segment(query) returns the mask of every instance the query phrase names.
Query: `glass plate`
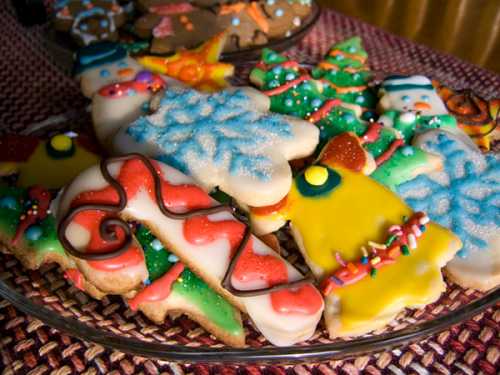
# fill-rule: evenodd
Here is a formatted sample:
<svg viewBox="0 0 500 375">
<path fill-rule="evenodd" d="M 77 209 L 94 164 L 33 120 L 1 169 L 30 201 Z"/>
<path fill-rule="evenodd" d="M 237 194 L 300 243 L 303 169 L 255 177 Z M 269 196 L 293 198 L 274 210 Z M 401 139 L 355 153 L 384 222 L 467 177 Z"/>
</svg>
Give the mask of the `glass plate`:
<svg viewBox="0 0 500 375">
<path fill-rule="evenodd" d="M 185 316 L 168 317 L 164 324 L 155 324 L 140 313 L 129 310 L 125 302 L 119 296 L 108 296 L 99 301 L 93 299 L 73 286 L 65 280 L 62 272 L 56 264 L 46 264 L 36 271 L 25 269 L 13 255 L 0 253 L 0 296 L 10 302 L 20 310 L 40 320 L 49 326 L 84 340 L 136 355 L 186 363 L 211 363 L 240 364 L 244 363 L 265 364 L 285 364 L 334 360 L 383 351 L 420 340 L 449 328 L 500 302 L 500 288 L 484 293 L 462 288 L 449 282 L 446 291 L 438 301 L 421 309 L 406 309 L 388 326 L 365 336 L 351 339 L 330 339 L 322 322 L 318 327 L 313 337 L 309 341 L 286 347 L 273 347 L 261 336 L 248 319 L 243 318 L 247 337 L 247 348 L 237 349 L 226 346 Z M 293 249 L 282 254 L 298 268 L 304 268 L 303 261 Z"/>
</svg>

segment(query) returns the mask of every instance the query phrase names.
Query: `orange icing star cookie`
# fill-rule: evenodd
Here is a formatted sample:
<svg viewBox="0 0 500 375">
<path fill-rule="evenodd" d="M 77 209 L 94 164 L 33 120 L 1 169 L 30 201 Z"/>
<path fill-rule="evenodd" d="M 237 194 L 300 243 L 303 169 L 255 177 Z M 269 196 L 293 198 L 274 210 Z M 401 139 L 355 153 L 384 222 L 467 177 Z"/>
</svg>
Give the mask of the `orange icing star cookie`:
<svg viewBox="0 0 500 375">
<path fill-rule="evenodd" d="M 435 301 L 445 288 L 442 276 L 441 269 L 461 247 L 460 240 L 445 228 L 431 222 L 421 213 L 414 213 L 391 191 L 361 173 L 341 167 L 337 162 L 335 168 L 319 164 L 311 166 L 296 177 L 288 195 L 275 206 L 251 208 L 252 223 L 257 233 L 266 233 L 276 230 L 289 221 L 292 233 L 313 273 L 322 284 L 326 302 L 325 319 L 331 337 L 360 335 L 381 327 L 390 322 L 404 307 L 420 307 Z"/>
<path fill-rule="evenodd" d="M 151 70 L 157 73 L 166 75 L 179 80 L 191 86 L 203 91 L 215 91 L 227 86 L 226 78 L 232 76 L 234 71 L 234 65 L 219 62 L 219 58 L 225 43 L 226 37 L 226 33 L 221 33 L 194 50 L 183 50 L 169 57 L 147 56 L 140 57 L 136 60 L 146 68 Z"/>
</svg>

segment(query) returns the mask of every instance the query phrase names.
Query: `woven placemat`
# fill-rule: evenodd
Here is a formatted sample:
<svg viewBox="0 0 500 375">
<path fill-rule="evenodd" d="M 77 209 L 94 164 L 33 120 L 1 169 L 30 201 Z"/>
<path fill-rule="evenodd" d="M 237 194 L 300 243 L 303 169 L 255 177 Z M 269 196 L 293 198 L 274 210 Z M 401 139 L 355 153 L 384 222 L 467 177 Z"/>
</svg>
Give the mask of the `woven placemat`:
<svg viewBox="0 0 500 375">
<path fill-rule="evenodd" d="M 500 308 L 489 309 L 470 320 L 417 344 L 410 345 L 385 353 L 348 360 L 316 364 L 286 367 L 178 365 L 129 355 L 79 340 L 51 328 L 19 311 L 6 301 L 0 300 L 0 349 L 2 374 L 69 374 L 74 373 L 101 374 L 155 374 L 159 373 L 178 374 L 334 374 L 339 373 L 356 374 L 361 372 L 371 374 L 423 374 L 432 373 L 453 374 L 498 373 L 500 366 Z M 76 113 L 80 114 L 87 103 L 80 94 L 78 86 L 58 66 L 53 50 L 49 52 L 44 34 L 48 26 L 37 26 L 27 30 L 17 23 L 7 0 L 0 0 L 0 132 L 21 131 L 29 125 L 57 120 L 62 115 L 72 117 L 74 123 L 87 121 L 85 117 L 70 115 Z M 299 45 L 289 51 L 290 55 L 304 62 L 316 62 L 327 50 L 332 43 L 354 35 L 360 35 L 370 56 L 370 65 L 378 72 L 420 73 L 436 77 L 457 88 L 470 87 L 486 97 L 500 95 L 500 78 L 493 73 L 387 33 L 371 26 L 329 10 L 324 12 L 315 28 Z M 24 277 L 20 274 L 16 282 L 22 283 Z M 453 300 L 454 294 L 448 296 Z"/>
</svg>

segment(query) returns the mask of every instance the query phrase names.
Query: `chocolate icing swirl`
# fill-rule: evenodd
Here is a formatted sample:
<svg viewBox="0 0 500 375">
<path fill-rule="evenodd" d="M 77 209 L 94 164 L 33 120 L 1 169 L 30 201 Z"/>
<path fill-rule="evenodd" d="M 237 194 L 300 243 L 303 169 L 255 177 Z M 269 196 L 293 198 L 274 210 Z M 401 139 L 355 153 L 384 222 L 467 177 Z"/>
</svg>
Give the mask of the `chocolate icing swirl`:
<svg viewBox="0 0 500 375">
<path fill-rule="evenodd" d="M 162 214 L 171 219 L 178 220 L 183 220 L 193 217 L 210 215 L 224 211 L 234 213 L 235 207 L 223 204 L 205 208 L 201 208 L 179 213 L 174 212 L 165 207 L 161 186 L 162 182 L 157 171 L 150 160 L 142 154 L 134 153 L 120 157 L 105 159 L 100 162 L 100 170 L 105 181 L 114 188 L 120 198 L 118 204 L 84 204 L 70 208 L 59 224 L 58 229 L 58 236 L 61 243 L 68 253 L 75 257 L 88 261 L 104 260 L 116 257 L 127 251 L 133 240 L 131 230 L 127 222 L 117 215 L 126 207 L 128 201 L 124 187 L 110 173 L 108 167 L 111 163 L 125 161 L 133 159 L 140 159 L 153 178 L 156 202 Z M 99 223 L 99 232 L 102 239 L 109 242 L 117 239 L 116 228 L 121 228 L 125 234 L 124 240 L 115 248 L 106 252 L 90 253 L 79 251 L 73 246 L 66 236 L 67 227 L 78 213 L 88 210 L 97 210 L 111 213 L 117 216 L 105 218 Z M 238 290 L 231 285 L 231 279 L 238 260 L 242 254 L 251 235 L 249 224 L 243 222 L 245 229 L 243 237 L 238 246 L 221 283 L 223 287 L 235 296 L 244 297 L 255 296 L 269 293 L 275 291 L 297 287 L 307 283 L 312 283 L 311 278 L 303 278 L 295 281 L 254 290 Z"/>
<path fill-rule="evenodd" d="M 470 90 L 466 89 L 457 92 L 451 95 L 445 100 L 445 104 L 449 112 L 456 117 L 460 123 L 467 125 L 482 125 L 487 124 L 493 120 L 490 115 L 488 109 L 488 102 L 481 97 Z"/>
</svg>

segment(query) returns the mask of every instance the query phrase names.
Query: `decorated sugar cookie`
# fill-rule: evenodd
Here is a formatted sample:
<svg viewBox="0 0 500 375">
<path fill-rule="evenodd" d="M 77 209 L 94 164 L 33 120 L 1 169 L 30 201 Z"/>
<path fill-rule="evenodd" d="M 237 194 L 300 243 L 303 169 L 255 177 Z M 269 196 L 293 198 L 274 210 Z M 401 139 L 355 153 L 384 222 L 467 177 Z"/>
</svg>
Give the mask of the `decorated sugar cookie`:
<svg viewBox="0 0 500 375">
<path fill-rule="evenodd" d="M 215 15 L 212 11 L 195 7 L 191 2 L 185 1 L 175 1 L 141 0 L 139 6 L 146 13 L 138 18 L 134 24 L 134 30 L 136 34 L 142 38 L 152 38 L 151 48 L 151 52 L 157 54 L 168 54 L 183 48 L 193 48 L 223 30 L 217 24 Z"/>
<path fill-rule="evenodd" d="M 292 176 L 288 160 L 308 156 L 313 152 L 318 141 L 318 131 L 316 127 L 307 122 L 292 118 L 268 113 L 269 103 L 267 97 L 250 88 L 238 88 L 210 94 L 204 94 L 191 89 L 181 88 L 173 88 L 166 91 L 160 102 L 159 109 L 153 115 L 141 117 L 129 126 L 121 129 L 114 140 L 115 149 L 123 154 L 132 151 L 145 153 L 169 164 L 192 176 L 209 191 L 216 186 L 242 203 L 258 206 L 276 203 L 285 196 L 290 187 Z"/>
<path fill-rule="evenodd" d="M 40 186 L 31 187 L 27 189 L 23 188 L 4 186 L 0 186 L 0 243 L 13 254 L 29 269 L 37 269 L 44 263 L 57 262 L 63 265 L 71 264 L 59 242 L 56 231 L 55 220 L 49 209 L 52 194 Z"/>
<path fill-rule="evenodd" d="M 500 283 L 500 158 L 495 154 L 483 156 L 478 149 L 467 144 L 454 134 L 438 130 L 433 130 L 424 133 L 416 138 L 418 145 L 428 151 L 441 155 L 444 160 L 443 170 L 423 175 L 398 187 L 398 191 L 410 206 L 417 210 L 425 210 L 433 220 L 453 231 L 463 241 L 463 247 L 455 258 L 447 266 L 446 270 L 450 277 L 464 287 L 486 290 L 494 287 Z"/>
<path fill-rule="evenodd" d="M 57 211 L 59 237 L 66 250 L 78 262 L 86 262 L 93 271 L 104 270 L 110 275 L 122 269 L 130 270 L 142 257 L 126 219 L 146 225 L 163 244 L 169 244 L 169 249 L 202 278 L 216 291 L 248 314 L 265 337 L 275 345 L 289 345 L 309 338 L 313 333 L 323 311 L 323 299 L 312 283 L 275 252 L 251 234 L 249 228 L 232 216 L 230 207 L 218 204 L 213 200 L 187 176 L 163 163 L 153 161 L 137 154 L 102 162 L 100 167 L 96 166 L 88 169 L 67 186 L 59 200 Z M 177 272 L 168 277 L 169 281 L 155 288 L 168 296 L 171 289 L 171 281 L 178 278 L 183 267 L 177 264 L 171 267 Z M 144 288 L 144 302 L 157 300 L 153 291 L 148 292 Z M 88 274 L 94 281 L 96 275 Z M 108 228 L 104 232 L 98 228 Z"/>
<path fill-rule="evenodd" d="M 435 90 L 430 80 L 426 76 L 416 76 L 390 76 L 383 81 L 380 91 L 381 98 L 378 104 L 379 110 L 382 115 L 378 121 L 383 123 L 386 126 L 391 127 L 400 132 L 406 142 L 410 142 L 415 133 L 436 128 L 446 128 L 452 131 L 458 131 L 456 119 L 448 113 L 445 105 Z"/>
<path fill-rule="evenodd" d="M 312 76 L 316 79 L 320 80 L 324 85 L 324 95 L 330 98 L 335 98 L 359 107 L 362 112 L 366 112 L 364 117 L 369 118 L 373 117 L 373 112 L 376 102 L 376 97 L 372 90 L 368 85 L 371 78 L 371 73 L 367 63 L 368 55 L 362 45 L 361 37 L 354 37 L 332 46 L 325 57 L 312 72 Z"/>
<path fill-rule="evenodd" d="M 56 189 L 62 187 L 83 170 L 98 162 L 100 158 L 92 140 L 85 136 L 69 133 L 56 135 L 47 140 L 41 140 L 33 136 L 10 135 L 0 137 L 0 176 L 18 174 L 17 185 L 23 187 L 28 187 L 34 185 L 40 185 L 48 189 Z"/>
<path fill-rule="evenodd" d="M 116 0 L 69 0 L 63 6 L 59 6 L 55 16 L 54 25 L 56 30 L 70 32 L 72 36 L 78 44 L 85 46 L 97 42 L 107 40 L 116 41 L 118 37 L 118 28 L 123 25 L 126 20 L 126 15 L 123 9 Z"/>
<path fill-rule="evenodd" d="M 237 50 L 265 44 L 268 42 L 268 32 L 270 28 L 269 21 L 257 2 L 245 2 L 241 1 L 236 3 L 224 4 L 217 10 L 217 21 L 221 28 L 227 33 L 228 37 L 225 42 L 224 47 L 224 51 L 233 51 Z"/>
<path fill-rule="evenodd" d="M 292 233 L 314 275 L 320 280 L 325 298 L 325 320 L 331 337 L 360 335 L 388 324 L 404 307 L 420 307 L 435 301 L 445 288 L 440 269 L 453 257 L 460 247 L 460 240 L 443 227 L 429 221 L 425 214 L 412 212 L 394 193 L 363 174 L 346 168 L 335 161 L 329 166 L 330 160 L 326 157 L 321 164 L 312 165 L 295 178 L 289 194 L 277 204 L 267 207 L 251 208 L 252 225 L 259 234 L 275 231 L 289 221 Z"/>
<path fill-rule="evenodd" d="M 156 238 L 145 227 L 139 227 L 135 234 L 143 249 L 149 277 L 145 281 L 146 287 L 137 294 L 135 290 L 125 291 L 129 296 L 131 292 L 134 297 L 128 300 L 131 307 L 143 311 L 149 318 L 158 323 L 162 323 L 168 311 L 173 310 L 188 315 L 224 342 L 232 346 L 242 346 L 244 342 L 244 333 L 239 312 L 187 268 L 183 267 L 180 280 L 173 280 L 172 293 L 167 297 L 157 291 L 158 286 L 163 287 L 168 280 L 168 273 L 178 263 L 178 258 L 167 252 Z M 38 269 L 42 264 L 56 262 L 64 270 L 65 276 L 78 288 L 97 298 L 102 298 L 105 294 L 94 286 L 92 273 L 87 280 L 79 270 L 71 257 L 66 254 L 58 238 L 55 218 L 49 208 L 51 194 L 46 190 L 38 186 L 27 188 L 0 186 L 0 241 L 3 251 L 7 250 L 20 260 L 24 266 L 30 269 Z"/>
<path fill-rule="evenodd" d="M 146 68 L 154 72 L 168 76 L 178 80 L 190 86 L 203 91 L 215 91 L 227 86 L 226 79 L 233 75 L 234 71 L 234 65 L 219 62 L 221 52 L 225 44 L 227 34 L 221 33 L 194 50 L 186 50 L 180 51 L 170 57 L 148 56 L 138 57 L 137 61 Z"/>
<path fill-rule="evenodd" d="M 412 178 L 421 173 L 439 168 L 440 164 L 440 159 L 408 144 L 399 132 L 394 129 L 375 122 L 366 122 L 361 119 L 363 108 L 356 103 L 354 96 L 344 95 L 325 87 L 324 80 L 313 79 L 307 70 L 300 66 L 300 64 L 270 50 L 263 50 L 262 59 L 252 71 L 249 79 L 260 88 L 270 99 L 272 111 L 303 118 L 315 124 L 320 131 L 320 141 L 318 151 L 332 138 L 346 132 L 350 132 L 359 137 L 364 149 L 369 152 L 376 165 L 376 170 L 370 169 L 371 177 L 392 189 L 399 184 Z M 352 63 L 344 66 L 340 61 L 337 70 L 325 67 L 314 70 L 312 74 L 318 76 L 332 74 L 337 71 L 341 71 L 347 74 L 357 74 L 350 71 L 352 65 L 361 69 L 366 69 L 365 65 L 355 64 L 356 60 Z M 357 46 L 359 55 L 365 56 L 353 40 L 343 46 L 333 48 L 332 52 L 346 49 L 353 44 Z M 362 97 L 369 95 L 359 92 Z M 344 98 L 353 102 L 343 102 Z M 327 90 L 332 97 L 326 95 Z M 330 83 L 325 84 L 328 88 Z"/>
<path fill-rule="evenodd" d="M 240 347 L 244 345 L 245 336 L 239 311 L 211 288 L 194 273 L 181 263 L 175 255 L 167 251 L 159 240 L 145 227 L 139 226 L 135 234 L 144 251 L 148 274 L 148 278 L 145 282 L 144 288 L 127 301 L 131 309 L 135 310 L 139 309 L 152 320 L 159 324 L 163 322 L 169 311 L 175 311 L 184 313 L 200 324 L 224 342 L 232 346 Z"/>
<path fill-rule="evenodd" d="M 432 82 L 444 102 L 448 111 L 457 119 L 458 126 L 468 134 L 480 148 L 486 151 L 490 150 L 491 142 L 500 139 L 500 98 L 487 101 L 470 90 L 466 90 L 456 91 L 437 82 Z"/>
<path fill-rule="evenodd" d="M 133 59 L 129 56 L 127 51 L 124 47 L 117 43 L 107 42 L 100 42 L 81 49 L 76 53 L 74 72 L 76 77 L 80 82 L 82 92 L 85 96 L 90 98 L 103 86 L 119 82 L 132 80 L 143 68 Z"/>
<path fill-rule="evenodd" d="M 122 127 L 129 124 L 142 115 L 146 115 L 149 111 L 149 102 L 154 94 L 166 88 L 167 84 L 166 80 L 159 75 L 146 70 L 142 70 L 130 81 L 115 83 L 100 88 L 92 98 L 92 120 L 95 133 L 101 144 L 108 146 L 112 143 L 112 140 L 118 130 Z"/>
</svg>

